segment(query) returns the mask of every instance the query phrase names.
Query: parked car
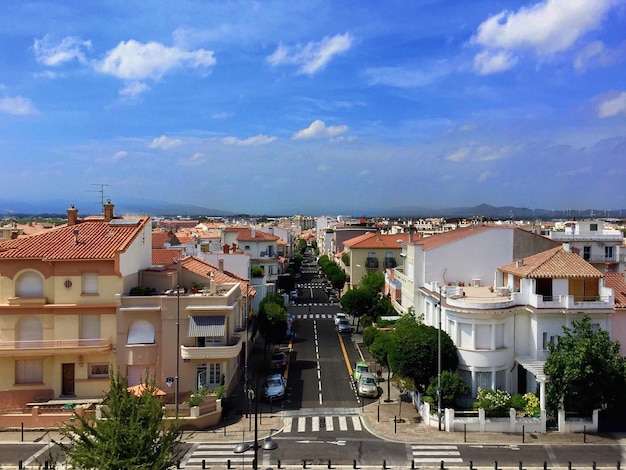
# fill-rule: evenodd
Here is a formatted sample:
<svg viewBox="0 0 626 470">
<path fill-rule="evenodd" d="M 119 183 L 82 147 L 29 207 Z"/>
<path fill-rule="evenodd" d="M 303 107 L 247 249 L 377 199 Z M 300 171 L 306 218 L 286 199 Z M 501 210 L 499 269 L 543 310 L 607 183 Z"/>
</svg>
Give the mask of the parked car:
<svg viewBox="0 0 626 470">
<path fill-rule="evenodd" d="M 346 314 L 342 312 L 339 312 L 335 314 L 334 320 L 335 326 L 337 326 L 340 320 L 345 319 L 347 320 L 347 318 Z"/>
<path fill-rule="evenodd" d="M 266 378 L 264 390 L 265 398 L 273 400 L 280 399 L 284 397 L 286 389 L 286 380 L 282 374 L 272 374 Z"/>
<path fill-rule="evenodd" d="M 283 368 L 287 366 L 288 357 L 286 353 L 281 351 L 276 351 L 272 356 L 272 363 L 275 367 L 279 368 Z"/>
<path fill-rule="evenodd" d="M 362 373 L 368 373 L 370 372 L 369 367 L 367 363 L 363 361 L 356 361 L 353 370 L 353 378 L 356 384 L 357 383 L 358 383 Z"/>
<path fill-rule="evenodd" d="M 328 297 L 329 302 L 333 303 L 337 303 L 339 301 L 338 297 L 334 294 L 330 294 Z"/>
<path fill-rule="evenodd" d="M 377 382 L 374 375 L 368 372 L 363 372 L 360 376 L 357 387 L 357 394 L 362 397 L 370 397 L 377 398 L 379 393 Z"/>
<path fill-rule="evenodd" d="M 350 323 L 347 319 L 344 319 L 340 320 L 336 327 L 338 333 L 342 334 L 345 333 L 351 333 L 352 329 Z"/>
</svg>

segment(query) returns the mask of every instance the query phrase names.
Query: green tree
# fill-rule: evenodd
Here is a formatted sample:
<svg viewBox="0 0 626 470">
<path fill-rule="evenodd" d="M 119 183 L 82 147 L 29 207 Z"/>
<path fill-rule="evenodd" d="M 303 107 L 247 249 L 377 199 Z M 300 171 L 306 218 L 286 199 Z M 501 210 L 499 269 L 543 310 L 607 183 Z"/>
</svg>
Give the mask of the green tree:
<svg viewBox="0 0 626 470">
<path fill-rule="evenodd" d="M 573 321 L 571 328 L 563 326 L 563 335 L 559 337 L 557 342 L 549 344 L 549 355 L 544 366 L 544 372 L 549 376 L 546 391 L 548 409 L 553 410 L 562 408 L 568 411 L 589 415 L 596 408 L 618 409 L 622 404 L 626 382 L 626 360 L 619 355 L 619 343 L 611 340 L 608 332 L 601 329 L 594 331 L 589 317 L 585 315 L 582 319 Z"/>
<path fill-rule="evenodd" d="M 129 391 L 127 379 L 118 373 L 110 377 L 110 388 L 104 399 L 104 419 L 93 423 L 83 416 L 76 415 L 77 422 L 65 424 L 61 429 L 61 434 L 70 441 L 69 445 L 65 443 L 60 443 L 66 455 L 67 468 L 86 470 L 99 470 L 140 469 L 163 470 L 175 467 L 183 452 L 180 440 L 181 434 L 177 420 L 165 425 L 162 399 L 155 394 L 156 387 L 153 380 L 145 381 L 145 392 L 138 396 Z"/>
<path fill-rule="evenodd" d="M 452 371 L 444 370 L 441 374 L 441 396 L 442 408 L 454 408 L 460 399 L 461 398 L 469 393 L 470 389 L 469 385 L 458 375 Z M 431 397 L 434 403 L 438 405 L 438 396 L 437 392 L 439 379 L 438 376 L 432 376 L 426 394 Z"/>
<path fill-rule="evenodd" d="M 330 275 L 329 278 L 333 288 L 338 290 L 341 291 L 345 285 L 346 281 L 347 278 L 345 273 L 341 271 L 337 271 Z"/>
<path fill-rule="evenodd" d="M 368 271 L 362 278 L 360 287 L 369 291 L 373 297 L 384 291 L 383 290 L 385 281 L 383 272 L 377 271 Z"/>
<path fill-rule="evenodd" d="M 265 341 L 264 353 L 267 353 L 271 344 L 276 344 L 282 342 L 285 337 L 287 330 L 287 311 L 284 303 L 284 299 L 281 295 L 274 293 L 270 293 L 265 296 L 259 304 L 258 319 L 258 325 L 259 333 Z"/>
<path fill-rule="evenodd" d="M 423 390 L 429 382 L 431 377 L 438 375 L 438 329 L 417 322 L 416 318 L 405 315 L 396 323 L 396 328 L 393 335 L 389 352 L 389 362 L 393 372 L 412 379 L 417 387 Z M 441 331 L 441 346 L 442 370 L 456 371 L 458 362 L 457 351 L 456 347 L 448 335 Z"/>
<path fill-rule="evenodd" d="M 345 312 L 358 319 L 359 322 L 362 315 L 366 314 L 371 310 L 373 298 L 367 289 L 358 288 L 347 291 L 340 300 L 340 303 Z M 358 322 L 356 330 L 358 333 Z"/>
<path fill-rule="evenodd" d="M 389 360 L 389 352 L 392 345 L 392 333 L 379 330 L 377 335 L 369 348 L 370 352 L 377 362 L 387 369 L 387 397 L 386 401 L 391 401 L 390 396 L 391 370 Z"/>
</svg>

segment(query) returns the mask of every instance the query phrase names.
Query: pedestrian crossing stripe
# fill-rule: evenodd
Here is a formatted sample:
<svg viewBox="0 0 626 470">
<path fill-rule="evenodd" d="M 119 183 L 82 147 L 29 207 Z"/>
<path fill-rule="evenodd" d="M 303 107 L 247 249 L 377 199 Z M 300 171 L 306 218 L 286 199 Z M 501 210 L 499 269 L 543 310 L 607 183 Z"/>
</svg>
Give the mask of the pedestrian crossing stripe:
<svg viewBox="0 0 626 470">
<path fill-rule="evenodd" d="M 244 462 L 244 464 L 251 464 L 254 458 L 253 453 L 248 453 L 238 454 L 234 452 L 234 445 L 230 443 L 200 443 L 192 452 L 190 457 L 184 462 L 185 468 L 189 467 L 202 466 L 203 462 L 206 464 L 226 464 L 229 459 L 232 463 L 240 462 Z"/>
<path fill-rule="evenodd" d="M 328 432 L 335 431 L 335 420 L 336 418 L 338 430 L 344 432 L 349 430 L 351 425 L 352 430 L 357 431 L 362 431 L 363 429 L 360 416 L 353 415 L 351 416 L 326 416 L 322 417 L 316 416 L 294 417 L 285 417 L 282 432 L 287 433 L 295 432 L 302 433 L 307 431 L 307 424 L 310 420 L 310 428 L 311 432 L 318 432 L 323 429 Z"/>
<path fill-rule="evenodd" d="M 427 445 L 413 444 L 411 447 L 413 462 L 418 463 L 438 463 L 442 461 L 446 463 L 462 463 L 463 459 L 460 457 L 460 453 L 456 445 Z"/>
</svg>

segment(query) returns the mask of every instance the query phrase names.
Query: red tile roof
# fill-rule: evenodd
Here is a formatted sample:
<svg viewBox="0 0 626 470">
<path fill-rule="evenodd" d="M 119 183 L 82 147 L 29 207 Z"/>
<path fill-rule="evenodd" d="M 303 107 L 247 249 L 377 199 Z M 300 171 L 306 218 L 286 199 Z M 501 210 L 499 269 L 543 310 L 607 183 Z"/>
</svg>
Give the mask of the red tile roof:
<svg viewBox="0 0 626 470">
<path fill-rule="evenodd" d="M 375 232 L 370 232 L 345 241 L 343 244 L 351 249 L 366 249 L 391 248 L 400 249 L 403 245 L 397 241 L 402 239 L 402 243 L 408 243 L 409 238 L 409 234 L 382 234 Z"/>
<path fill-rule="evenodd" d="M 166 242 L 169 242 L 173 235 L 169 232 L 152 232 L 152 247 L 155 248 L 162 248 L 164 247 Z"/>
<path fill-rule="evenodd" d="M 601 278 L 603 274 L 578 255 L 564 250 L 562 247 L 557 247 L 525 258 L 520 262 L 516 261 L 500 267 L 499 271 L 510 273 L 518 277 L 531 278 Z"/>
<path fill-rule="evenodd" d="M 605 285 L 610 288 L 614 289 L 614 306 L 617 308 L 626 308 L 626 278 L 624 272 L 618 273 L 604 273 Z"/>
<path fill-rule="evenodd" d="M 164 266 L 172 264 L 175 260 L 181 258 L 183 254 L 183 249 L 172 249 L 152 248 L 152 264 L 158 266 Z"/>
<path fill-rule="evenodd" d="M 42 233 L 26 237 L 0 242 L 0 259 L 30 259 L 57 260 L 105 260 L 114 259 L 118 252 L 123 252 L 140 233 L 151 218 L 143 216 L 118 218 L 108 222 L 103 219 L 87 219 L 70 226 L 64 226 Z"/>
<path fill-rule="evenodd" d="M 423 250 L 426 250 L 438 247 L 461 239 L 467 237 L 472 236 L 490 229 L 496 228 L 496 226 L 480 225 L 470 225 L 470 226 L 459 228 L 446 232 L 434 234 L 434 235 L 421 238 L 414 240 L 414 244 L 421 246 Z"/>
<path fill-rule="evenodd" d="M 246 295 L 246 287 L 249 283 L 249 281 L 227 271 L 220 271 L 219 267 L 193 256 L 187 256 L 181 260 L 182 269 L 185 269 L 197 275 L 207 279 L 207 285 L 211 278 L 210 272 L 213 274 L 213 279 L 220 284 L 236 283 L 240 283 L 240 288 L 244 296 Z M 253 297 L 256 293 L 255 289 L 249 287 L 248 292 Z"/>
<path fill-rule="evenodd" d="M 280 237 L 258 230 L 254 230 L 254 236 L 252 235 L 253 229 L 246 227 L 229 227 L 224 230 L 227 232 L 237 232 L 237 241 L 275 241 L 280 239 Z"/>
</svg>

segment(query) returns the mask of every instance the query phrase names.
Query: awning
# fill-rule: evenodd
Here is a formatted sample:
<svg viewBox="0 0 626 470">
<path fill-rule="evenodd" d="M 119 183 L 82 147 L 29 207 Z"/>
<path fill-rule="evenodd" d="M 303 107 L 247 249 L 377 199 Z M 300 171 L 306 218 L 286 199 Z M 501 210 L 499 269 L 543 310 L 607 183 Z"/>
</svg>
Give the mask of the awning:
<svg viewBox="0 0 626 470">
<path fill-rule="evenodd" d="M 189 316 L 189 326 L 188 337 L 223 337 L 225 334 L 225 316 Z"/>
<path fill-rule="evenodd" d="M 547 378 L 544 372 L 545 361 L 541 361 L 535 360 L 528 356 L 516 356 L 515 361 L 532 374 L 533 374 L 538 382 L 546 382 Z"/>
</svg>

